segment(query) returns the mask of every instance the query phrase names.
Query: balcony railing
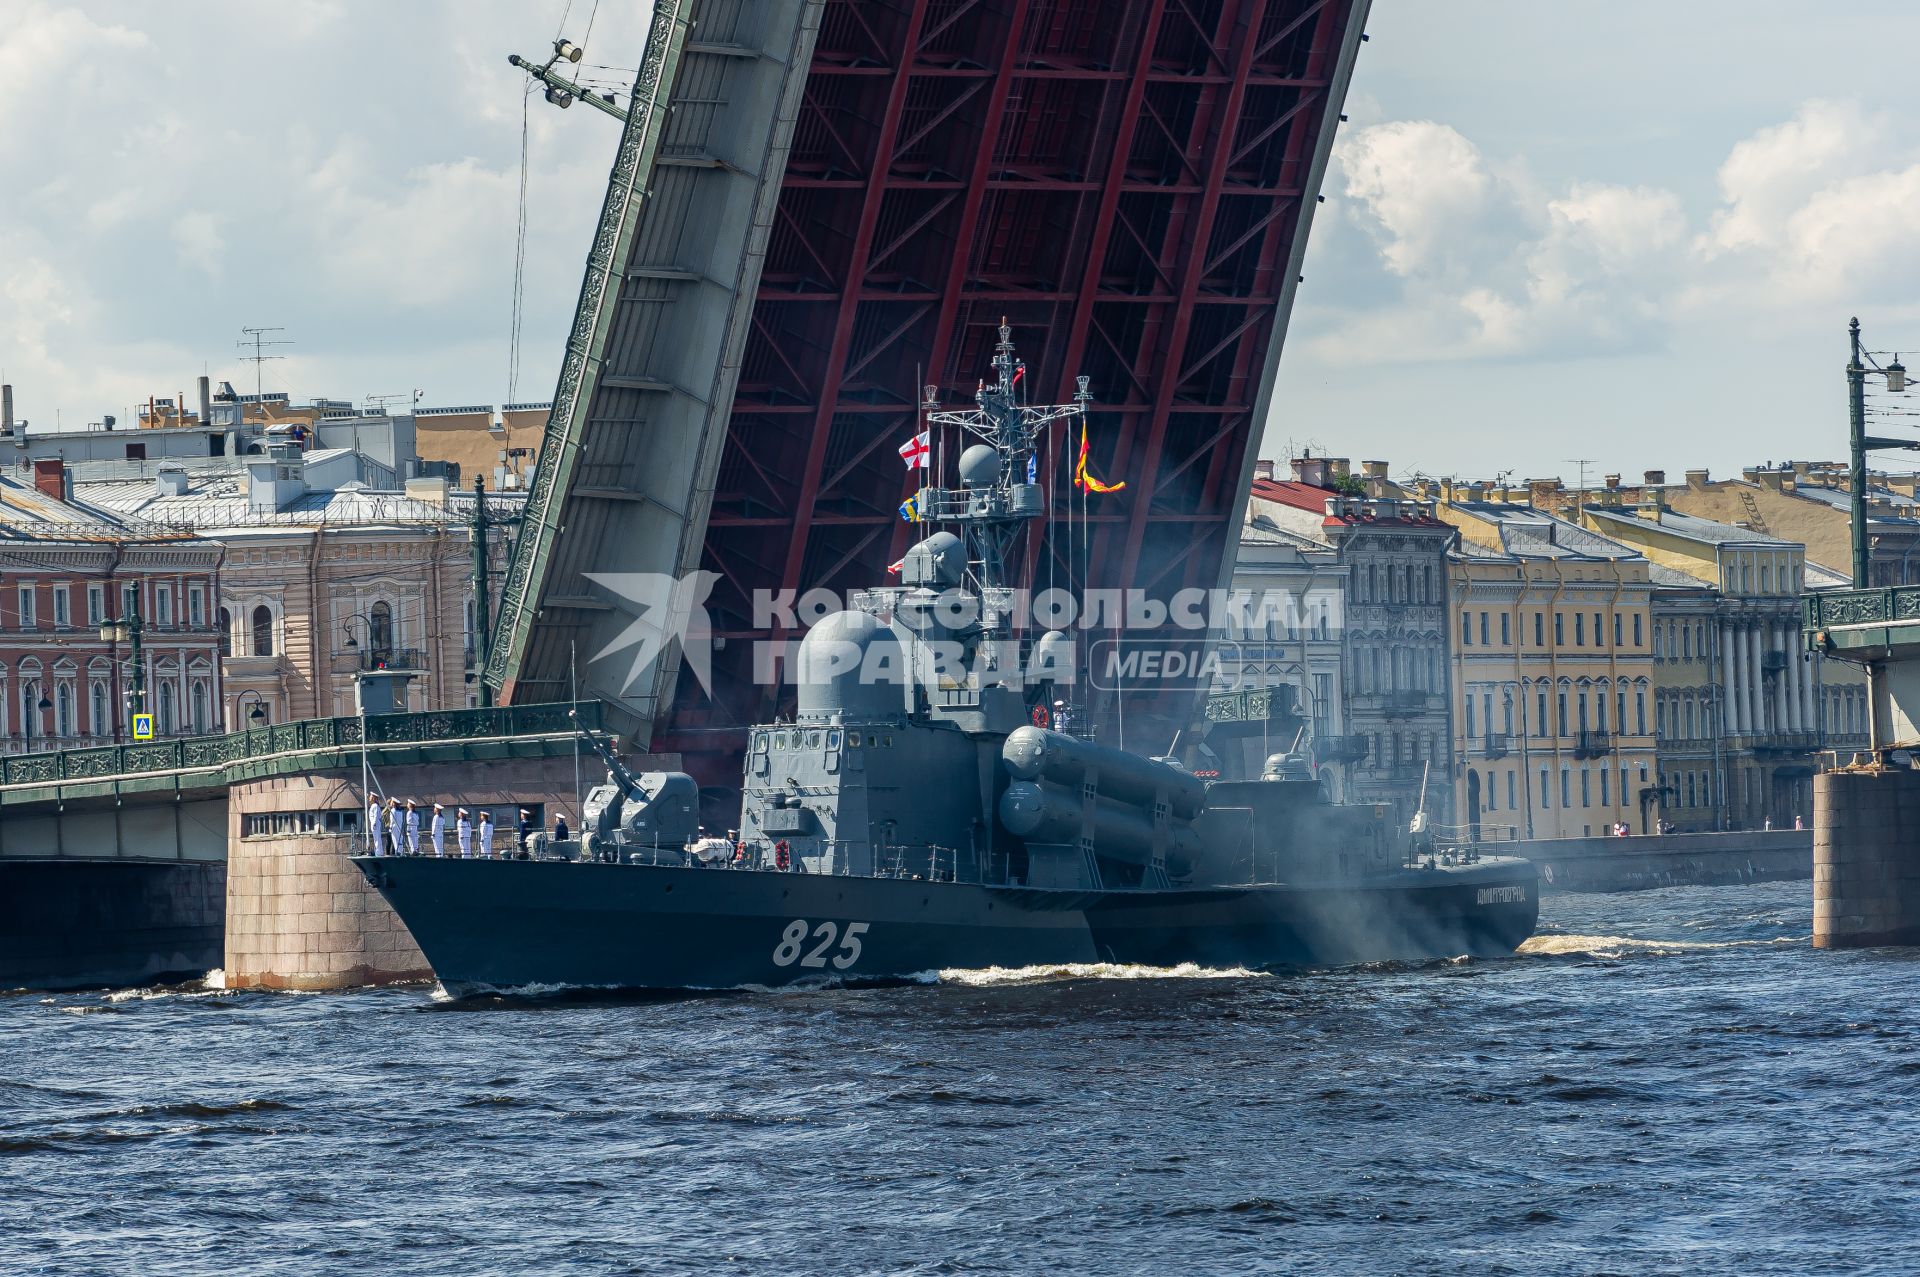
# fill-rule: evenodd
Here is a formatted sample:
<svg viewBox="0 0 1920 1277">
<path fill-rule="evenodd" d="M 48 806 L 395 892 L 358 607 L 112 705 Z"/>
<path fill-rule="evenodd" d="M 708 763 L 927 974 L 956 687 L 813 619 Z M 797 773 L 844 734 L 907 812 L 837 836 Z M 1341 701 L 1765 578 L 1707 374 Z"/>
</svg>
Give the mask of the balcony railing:
<svg viewBox="0 0 1920 1277">
<path fill-rule="evenodd" d="M 385 647 L 381 648 L 362 648 L 355 653 L 357 668 L 368 672 L 393 671 L 424 671 L 427 667 L 425 650 L 414 648 Z"/>
<path fill-rule="evenodd" d="M 1381 698 L 1382 709 L 1389 717 L 1407 717 L 1427 712 L 1435 699 L 1430 693 L 1403 689 L 1386 692 Z"/>
<path fill-rule="evenodd" d="M 1487 759 L 1500 759 L 1506 757 L 1509 752 L 1508 738 L 1505 733 L 1488 731 L 1484 736 L 1482 751 L 1482 756 Z"/>
<path fill-rule="evenodd" d="M 1322 763 L 1358 763 L 1365 759 L 1369 751 L 1368 737 L 1357 735 L 1323 737 L 1314 746 L 1316 755 Z"/>
<path fill-rule="evenodd" d="M 1613 752 L 1612 733 L 1605 731 L 1587 730 L 1579 733 L 1575 754 L 1576 759 L 1594 759 L 1607 756 Z"/>
</svg>

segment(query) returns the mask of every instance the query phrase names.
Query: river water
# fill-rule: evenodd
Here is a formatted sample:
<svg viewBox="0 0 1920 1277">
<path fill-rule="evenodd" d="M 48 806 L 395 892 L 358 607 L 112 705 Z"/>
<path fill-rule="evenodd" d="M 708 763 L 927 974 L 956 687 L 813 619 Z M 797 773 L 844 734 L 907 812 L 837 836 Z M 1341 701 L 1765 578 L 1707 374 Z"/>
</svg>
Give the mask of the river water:
<svg viewBox="0 0 1920 1277">
<path fill-rule="evenodd" d="M 1515 959 L 1284 975 L 1107 969 L 950 974 L 937 986 L 639 1002 L 446 1004 L 424 989 L 299 996 L 182 989 L 0 996 L 0 1273 L 228 1274 L 729 1273 L 1912 1273 L 1920 1270 L 1920 952 L 1814 953 L 1807 883 L 1547 898 L 1542 933 Z"/>
</svg>

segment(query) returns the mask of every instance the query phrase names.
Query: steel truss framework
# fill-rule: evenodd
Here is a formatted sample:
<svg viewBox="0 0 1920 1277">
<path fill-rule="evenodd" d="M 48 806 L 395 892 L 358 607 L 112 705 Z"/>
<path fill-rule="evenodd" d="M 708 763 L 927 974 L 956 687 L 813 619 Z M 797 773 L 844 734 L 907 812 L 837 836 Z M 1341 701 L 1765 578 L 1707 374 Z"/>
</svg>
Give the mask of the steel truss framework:
<svg viewBox="0 0 1920 1277">
<path fill-rule="evenodd" d="M 753 590 L 847 590 L 879 581 L 910 535 L 894 511 L 903 489 L 896 447 L 914 431 L 917 386 L 936 384 L 949 403 L 966 399 L 987 369 L 1001 316 L 1012 321 L 1036 400 L 1070 398 L 1080 373 L 1093 379 L 1095 471 L 1129 486 L 1092 504 L 1092 553 L 1069 554 L 1065 535 L 1035 549 L 1038 572 L 1061 587 L 1139 587 L 1165 599 L 1183 587 L 1217 587 L 1231 552 L 1271 372 L 1365 5 L 1346 0 L 928 0 L 883 4 L 826 4 L 780 197 L 708 524 L 704 566 L 723 578 L 708 606 L 727 648 L 716 654 L 716 697 L 684 685 L 659 748 L 728 758 L 717 779 L 731 779 L 741 727 L 776 711 L 774 695 L 752 678 Z M 1156 708 L 1133 700 L 1129 716 Z"/>
<path fill-rule="evenodd" d="M 1073 554 L 1058 525 L 1031 545 L 1034 579 L 1070 589 L 1142 588 L 1160 597 L 1224 584 L 1308 227 L 1369 0 L 656 0 L 656 19 L 587 273 L 523 534 L 507 579 L 486 678 L 511 701 L 564 698 L 574 646 L 586 663 L 632 619 L 628 603 L 594 584 L 594 573 L 706 569 L 720 578 L 706 605 L 715 636 L 712 696 L 667 664 L 635 690 L 620 669 L 582 668 L 582 690 L 608 702 L 610 724 L 658 752 L 679 751 L 703 785 L 734 786 L 744 727 L 780 710 L 780 691 L 755 680 L 756 592 L 848 591 L 880 581 L 911 535 L 895 508 L 907 489 L 895 448 L 912 434 L 922 385 L 963 404 L 987 370 L 1002 316 L 1012 325 L 1034 401 L 1066 401 L 1090 377 L 1094 472 L 1127 490 L 1095 498 Z M 1197 707 L 1189 696 L 1129 699 L 1127 718 L 1189 719 Z"/>
</svg>

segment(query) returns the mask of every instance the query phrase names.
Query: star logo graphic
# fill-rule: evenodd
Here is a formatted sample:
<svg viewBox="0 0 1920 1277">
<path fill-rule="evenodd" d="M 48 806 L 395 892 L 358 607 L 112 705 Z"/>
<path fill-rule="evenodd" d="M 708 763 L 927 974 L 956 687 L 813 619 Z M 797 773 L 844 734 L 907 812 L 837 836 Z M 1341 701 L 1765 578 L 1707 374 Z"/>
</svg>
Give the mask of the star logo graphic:
<svg viewBox="0 0 1920 1277">
<path fill-rule="evenodd" d="M 594 663 L 630 647 L 634 650 L 623 692 L 630 692 L 648 670 L 657 664 L 670 642 L 678 641 L 685 664 L 692 670 L 703 691 L 711 695 L 711 624 L 705 605 L 721 576 L 713 572 L 697 571 L 680 578 L 658 573 L 586 573 L 586 579 L 636 606 L 637 616 L 620 635 L 589 659 Z"/>
</svg>

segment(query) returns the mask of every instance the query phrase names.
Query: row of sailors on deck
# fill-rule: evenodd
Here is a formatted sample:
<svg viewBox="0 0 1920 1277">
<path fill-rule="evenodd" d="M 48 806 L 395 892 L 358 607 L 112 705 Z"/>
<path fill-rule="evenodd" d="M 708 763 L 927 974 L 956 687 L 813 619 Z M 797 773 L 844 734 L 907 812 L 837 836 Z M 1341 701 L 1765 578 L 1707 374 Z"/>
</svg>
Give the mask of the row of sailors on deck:
<svg viewBox="0 0 1920 1277">
<path fill-rule="evenodd" d="M 421 812 L 415 800 L 387 799 L 384 804 L 377 797 L 369 800 L 366 826 L 373 855 L 421 855 Z M 455 810 L 454 830 L 459 858 L 494 857 L 495 827 L 489 810 L 479 809 L 477 826 L 464 806 Z M 425 854 L 444 858 L 447 824 L 445 805 L 432 803 Z M 531 829 L 529 809 L 521 808 L 518 847 L 524 850 Z"/>
</svg>

